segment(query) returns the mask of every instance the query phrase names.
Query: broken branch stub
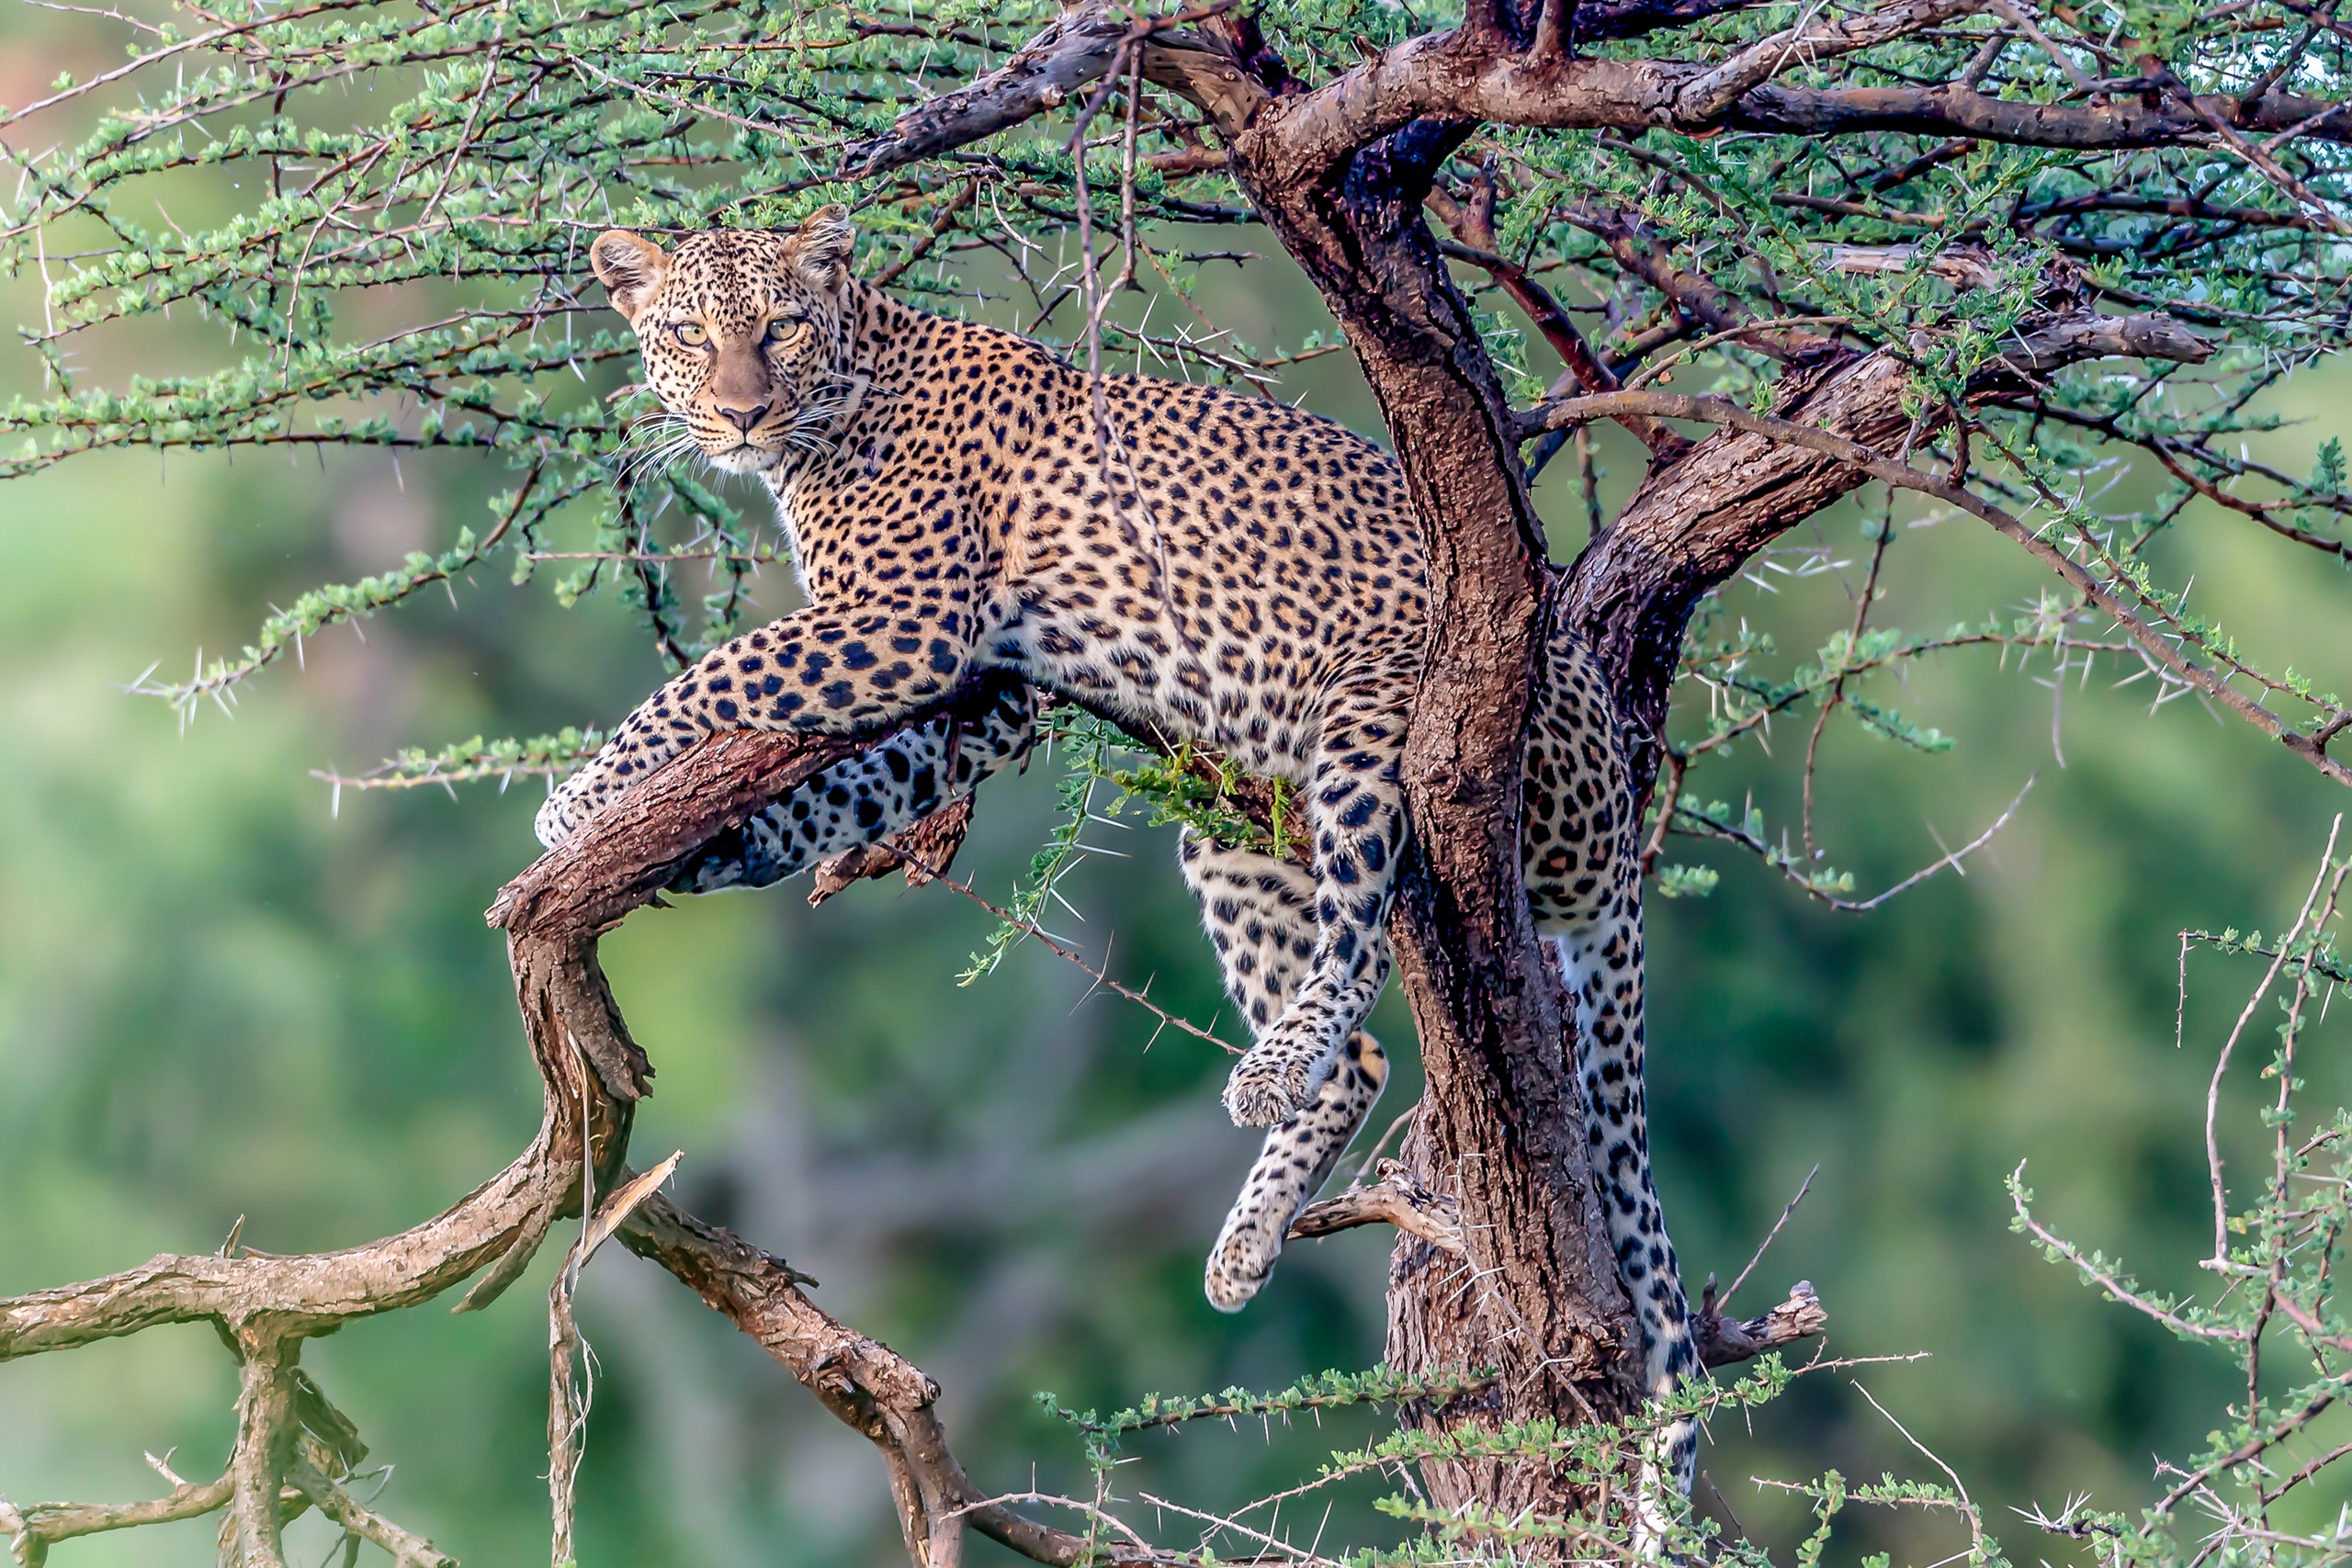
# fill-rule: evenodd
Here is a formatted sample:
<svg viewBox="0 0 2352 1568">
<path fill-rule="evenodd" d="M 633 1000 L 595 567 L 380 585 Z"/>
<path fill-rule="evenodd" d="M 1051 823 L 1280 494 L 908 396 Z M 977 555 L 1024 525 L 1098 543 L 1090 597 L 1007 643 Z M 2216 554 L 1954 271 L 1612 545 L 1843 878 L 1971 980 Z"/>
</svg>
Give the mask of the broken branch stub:
<svg viewBox="0 0 2352 1568">
<path fill-rule="evenodd" d="M 974 796 L 967 793 L 887 838 L 847 852 L 816 866 L 808 902 L 813 908 L 862 880 L 881 878 L 903 867 L 908 887 L 920 887 L 949 871 L 970 829 Z"/>
<path fill-rule="evenodd" d="M 1286 1234 L 1289 1240 L 1316 1238 L 1368 1224 L 1385 1224 L 1457 1257 L 1465 1251 L 1457 1200 L 1431 1190 L 1398 1160 L 1383 1159 L 1376 1182 L 1354 1185 L 1340 1193 L 1309 1204 L 1293 1220 Z"/>
<path fill-rule="evenodd" d="M 1755 1318 L 1729 1319 L 1722 1314 L 1711 1279 L 1693 1318 L 1693 1328 L 1702 1362 L 1712 1368 L 1741 1362 L 1789 1344 L 1823 1334 L 1827 1326 L 1826 1314 L 1810 1281 L 1798 1281 L 1786 1300 Z"/>
</svg>

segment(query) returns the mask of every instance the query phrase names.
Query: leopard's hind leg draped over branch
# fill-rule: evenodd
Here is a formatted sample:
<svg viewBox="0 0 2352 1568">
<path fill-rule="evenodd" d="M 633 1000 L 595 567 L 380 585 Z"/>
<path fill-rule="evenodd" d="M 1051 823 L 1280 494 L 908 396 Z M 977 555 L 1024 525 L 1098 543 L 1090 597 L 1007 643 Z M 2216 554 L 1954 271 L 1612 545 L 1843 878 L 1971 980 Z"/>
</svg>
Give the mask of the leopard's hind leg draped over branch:
<svg viewBox="0 0 2352 1568">
<path fill-rule="evenodd" d="M 767 886 L 860 847 L 879 841 L 974 791 L 983 780 L 1026 757 L 1036 737 L 1035 694 L 1022 682 L 999 681 L 977 713 L 954 712 L 910 728 L 824 772 L 736 828 L 718 836 L 681 870 L 671 889 L 692 894 Z"/>
</svg>

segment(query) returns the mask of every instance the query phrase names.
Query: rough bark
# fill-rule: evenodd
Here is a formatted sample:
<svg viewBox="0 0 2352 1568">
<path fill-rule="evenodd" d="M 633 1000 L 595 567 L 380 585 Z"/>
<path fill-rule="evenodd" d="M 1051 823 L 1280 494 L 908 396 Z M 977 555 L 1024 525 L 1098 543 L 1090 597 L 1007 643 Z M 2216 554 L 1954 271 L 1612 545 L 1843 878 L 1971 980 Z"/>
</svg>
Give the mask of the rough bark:
<svg viewBox="0 0 2352 1568">
<path fill-rule="evenodd" d="M 1452 284 L 1420 210 L 1431 174 L 1468 128 L 1425 122 L 1330 163 L 1297 143 L 1287 117 L 1304 99 L 1272 96 L 1232 142 L 1233 165 L 1266 221 L 1313 279 L 1349 337 L 1387 423 L 1428 549 L 1432 629 L 1403 767 L 1411 836 L 1391 926 L 1399 976 L 1414 1012 L 1428 1089 L 1403 1156 L 1416 1177 L 1460 1203 L 1467 1254 L 1459 1258 L 1413 1236 L 1401 1241 L 1391 1269 L 1387 1360 L 1402 1372 L 1493 1367 L 1500 1376 L 1441 1418 L 1498 1421 L 1634 1410 L 1640 1394 L 1620 1355 L 1634 1337 L 1586 1165 L 1582 1108 L 1565 1033 L 1565 999 L 1537 945 L 1521 881 L 1518 830 L 1530 681 L 1544 626 L 1544 536 L 1520 476 L 1514 420 L 1464 300 Z M 1585 1501 L 1545 1466 L 1453 1462 L 1424 1465 L 1424 1481 L 1437 1505 L 1566 1514 Z"/>
</svg>

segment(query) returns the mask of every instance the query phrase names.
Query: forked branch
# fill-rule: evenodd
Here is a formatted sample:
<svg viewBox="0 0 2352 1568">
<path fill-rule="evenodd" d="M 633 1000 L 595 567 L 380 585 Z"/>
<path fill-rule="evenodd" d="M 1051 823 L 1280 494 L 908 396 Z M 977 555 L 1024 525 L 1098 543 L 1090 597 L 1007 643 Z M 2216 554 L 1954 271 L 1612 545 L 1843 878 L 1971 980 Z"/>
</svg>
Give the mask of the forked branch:
<svg viewBox="0 0 2352 1568">
<path fill-rule="evenodd" d="M 623 1244 L 664 1268 L 746 1332 L 836 1416 L 880 1450 L 916 1568 L 956 1568 L 967 1524 L 1038 1562 L 1159 1562 L 1159 1553 L 1112 1549 L 1027 1519 L 974 1488 L 949 1448 L 934 1410 L 938 1385 L 888 1347 L 837 1322 L 803 1293 L 808 1280 L 781 1260 L 638 1188 L 624 1161 L 632 1110 L 651 1075 L 596 964 L 597 938 L 668 884 L 696 850 L 841 757 L 887 737 L 843 739 L 741 732 L 713 739 L 684 753 L 501 891 L 491 919 L 506 929 L 521 1016 L 546 1089 L 540 1134 L 511 1167 L 435 1219 L 394 1237 L 339 1252 L 299 1257 L 168 1255 L 115 1276 L 0 1302 L 0 1359 L 76 1347 L 165 1323 L 213 1321 L 241 1363 L 240 1430 L 226 1474 L 208 1485 L 172 1481 L 168 1496 L 124 1506 L 0 1503 L 0 1523 L 20 1568 L 39 1568 L 56 1541 L 225 1510 L 222 1559 L 242 1568 L 283 1568 L 282 1527 L 309 1506 L 408 1568 L 454 1568 L 453 1560 L 351 1496 L 342 1483 L 366 1449 L 298 1365 L 301 1342 L 368 1315 L 419 1304 L 481 1272 L 459 1310 L 481 1307 L 514 1280 L 557 1220 L 581 1212 L 583 1179 L 595 1194 L 616 1193 Z"/>
</svg>

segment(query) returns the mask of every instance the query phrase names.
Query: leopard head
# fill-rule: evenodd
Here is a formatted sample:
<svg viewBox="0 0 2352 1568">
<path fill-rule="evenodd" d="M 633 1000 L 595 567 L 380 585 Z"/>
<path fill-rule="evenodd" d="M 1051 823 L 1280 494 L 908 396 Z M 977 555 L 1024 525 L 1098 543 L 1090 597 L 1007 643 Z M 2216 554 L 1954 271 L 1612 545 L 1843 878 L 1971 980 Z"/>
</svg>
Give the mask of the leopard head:
<svg viewBox="0 0 2352 1568">
<path fill-rule="evenodd" d="M 737 473 L 766 472 L 819 438 L 854 394 L 847 363 L 853 321 L 846 295 L 854 234 L 845 209 L 835 204 L 818 210 L 794 233 L 715 231 L 693 234 L 667 252 L 650 239 L 622 230 L 605 232 L 590 248 L 595 276 L 637 334 L 648 381 L 669 416 L 681 423 L 704 457 L 719 468 Z"/>
</svg>

